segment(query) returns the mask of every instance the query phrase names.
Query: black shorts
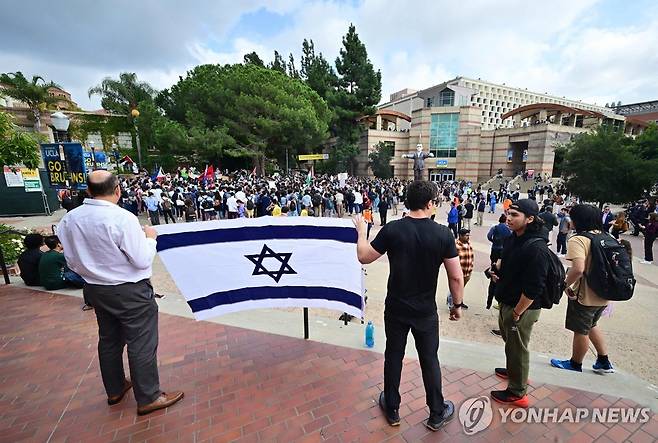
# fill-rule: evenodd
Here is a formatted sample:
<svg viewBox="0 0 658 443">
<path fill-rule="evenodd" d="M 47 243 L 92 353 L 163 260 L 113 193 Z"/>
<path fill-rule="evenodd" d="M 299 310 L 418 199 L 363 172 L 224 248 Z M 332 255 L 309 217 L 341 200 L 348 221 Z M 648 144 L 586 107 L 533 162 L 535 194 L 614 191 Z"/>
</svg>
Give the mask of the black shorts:
<svg viewBox="0 0 658 443">
<path fill-rule="evenodd" d="M 576 300 L 569 300 L 568 303 L 565 324 L 566 329 L 570 330 L 576 333 L 584 335 L 588 335 L 590 330 L 597 325 L 597 323 L 606 306 L 586 306 L 582 305 Z"/>
</svg>

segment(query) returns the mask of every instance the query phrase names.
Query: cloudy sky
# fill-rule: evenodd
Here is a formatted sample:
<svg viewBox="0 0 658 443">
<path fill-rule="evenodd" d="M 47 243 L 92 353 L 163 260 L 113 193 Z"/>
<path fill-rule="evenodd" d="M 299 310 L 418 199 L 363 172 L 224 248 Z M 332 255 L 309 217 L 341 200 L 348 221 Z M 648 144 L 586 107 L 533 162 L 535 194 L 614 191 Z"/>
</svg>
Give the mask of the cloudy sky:
<svg viewBox="0 0 658 443">
<path fill-rule="evenodd" d="M 302 40 L 307 37 L 331 61 L 335 60 L 350 22 L 354 23 L 375 67 L 382 70 L 384 102 L 391 93 L 406 87 L 421 89 L 461 75 L 600 104 L 619 100 L 625 103 L 658 99 L 658 3 L 654 0 L 551 0 L 543 3 L 524 0 L 436 0 L 405 2 L 377 0 L 350 1 L 276 0 L 193 0 L 186 2 L 171 0 L 44 1 L 4 0 L 0 20 L 0 72 L 22 71 L 26 75 L 38 74 L 63 86 L 83 109 L 100 108 L 99 98 L 88 99 L 87 90 L 105 77 L 129 70 L 159 89 L 171 86 L 189 69 L 201 63 L 239 63 L 245 53 L 255 50 L 265 61 L 271 61 L 275 49 L 286 55 L 292 51 L 298 64 Z"/>
</svg>

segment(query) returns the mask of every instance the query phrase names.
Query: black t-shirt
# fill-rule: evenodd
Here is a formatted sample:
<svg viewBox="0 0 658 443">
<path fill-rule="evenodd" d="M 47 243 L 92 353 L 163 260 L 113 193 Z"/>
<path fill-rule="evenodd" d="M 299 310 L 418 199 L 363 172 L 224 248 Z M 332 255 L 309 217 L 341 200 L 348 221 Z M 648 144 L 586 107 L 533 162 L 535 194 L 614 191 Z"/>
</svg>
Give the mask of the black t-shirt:
<svg viewBox="0 0 658 443">
<path fill-rule="evenodd" d="M 505 240 L 501 257 L 501 267 L 497 274 L 501 278 L 496 285 L 495 297 L 498 302 L 514 307 L 520 299 L 522 293 L 528 298 L 534 300 L 529 309 L 540 309 L 541 307 L 539 299 L 544 289 L 549 266 L 547 241 L 541 232 L 537 233 L 527 233 L 518 238 L 515 233 Z M 523 246 L 529 239 L 538 237 L 543 238 L 544 242 L 535 242 L 527 247 Z"/>
<path fill-rule="evenodd" d="M 387 253 L 390 266 L 385 311 L 387 315 L 421 317 L 436 315 L 437 307 L 435 302 L 438 273 L 444 259 L 456 257 L 458 255 L 453 234 L 446 226 L 438 224 L 428 218 L 419 219 L 410 217 L 406 217 L 386 224 L 371 243 L 372 247 L 381 254 Z"/>
<path fill-rule="evenodd" d="M 471 203 L 466 203 L 464 206 L 466 213 L 464 217 L 468 219 L 473 218 L 474 205 Z"/>
<path fill-rule="evenodd" d="M 39 263 L 43 253 L 38 249 L 33 249 L 31 250 L 25 250 L 19 257 L 17 261 L 21 272 L 21 277 L 27 286 L 40 286 Z"/>
</svg>

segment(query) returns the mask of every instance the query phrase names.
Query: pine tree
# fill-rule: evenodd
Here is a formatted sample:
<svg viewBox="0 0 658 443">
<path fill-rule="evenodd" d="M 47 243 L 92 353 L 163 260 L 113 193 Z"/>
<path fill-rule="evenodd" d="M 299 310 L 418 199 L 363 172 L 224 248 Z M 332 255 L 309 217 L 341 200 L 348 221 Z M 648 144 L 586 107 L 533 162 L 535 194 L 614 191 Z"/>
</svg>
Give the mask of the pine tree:
<svg viewBox="0 0 658 443">
<path fill-rule="evenodd" d="M 265 66 L 263 61 L 262 60 L 254 50 L 253 52 L 246 54 L 245 54 L 243 59 L 245 65 L 250 64 L 256 65 L 261 67 Z"/>
<path fill-rule="evenodd" d="M 375 113 L 375 105 L 381 100 L 381 71 L 375 71 L 368 57 L 365 45 L 360 41 L 354 25 L 350 24 L 347 34 L 343 37 L 340 55 L 336 60 L 336 68 L 339 75 L 337 90 L 333 94 L 332 103 L 337 117 L 334 127 L 334 131 L 338 138 L 335 155 L 339 168 L 348 168 L 353 171 L 354 159 L 359 152 L 358 143 L 362 128 L 356 119 L 361 116 Z"/>
<path fill-rule="evenodd" d="M 294 58 L 292 53 L 289 54 L 288 69 L 288 76 L 295 79 L 300 79 L 300 74 L 295 67 Z"/>
<path fill-rule="evenodd" d="M 271 69 L 281 72 L 285 74 L 287 73 L 287 68 L 286 63 L 282 56 L 275 49 L 274 54 L 274 59 L 270 64 L 268 67 Z"/>
</svg>

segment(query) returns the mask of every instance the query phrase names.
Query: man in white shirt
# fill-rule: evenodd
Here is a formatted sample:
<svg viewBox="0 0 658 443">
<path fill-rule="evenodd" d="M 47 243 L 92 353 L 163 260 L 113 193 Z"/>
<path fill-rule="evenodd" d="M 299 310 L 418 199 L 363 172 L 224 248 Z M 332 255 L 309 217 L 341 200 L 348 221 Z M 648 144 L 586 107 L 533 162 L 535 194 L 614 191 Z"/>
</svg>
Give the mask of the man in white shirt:
<svg viewBox="0 0 658 443">
<path fill-rule="evenodd" d="M 237 218 L 238 214 L 238 205 L 236 196 L 232 193 L 231 192 L 230 196 L 227 201 L 228 215 L 228 219 L 233 219 Z"/>
<path fill-rule="evenodd" d="M 157 232 L 150 226 L 141 227 L 136 216 L 117 206 L 121 193 L 117 177 L 103 169 L 89 173 L 87 181 L 89 194 L 94 198 L 85 200 L 83 205 L 65 216 L 58 225 L 58 233 L 69 268 L 83 277 L 87 284 L 83 287 L 84 295 L 95 309 L 99 330 L 98 350 L 101 373 L 110 406 L 119 403 L 132 386 L 138 406 L 137 413 L 143 415 L 172 405 L 183 397 L 183 392 L 179 391 L 166 394 L 160 390 L 157 363 L 158 329 L 158 309 L 150 279 L 152 272 L 152 262 L 156 252 L 156 242 Z M 122 354 L 126 343 L 132 382 L 125 378 Z"/>
</svg>

